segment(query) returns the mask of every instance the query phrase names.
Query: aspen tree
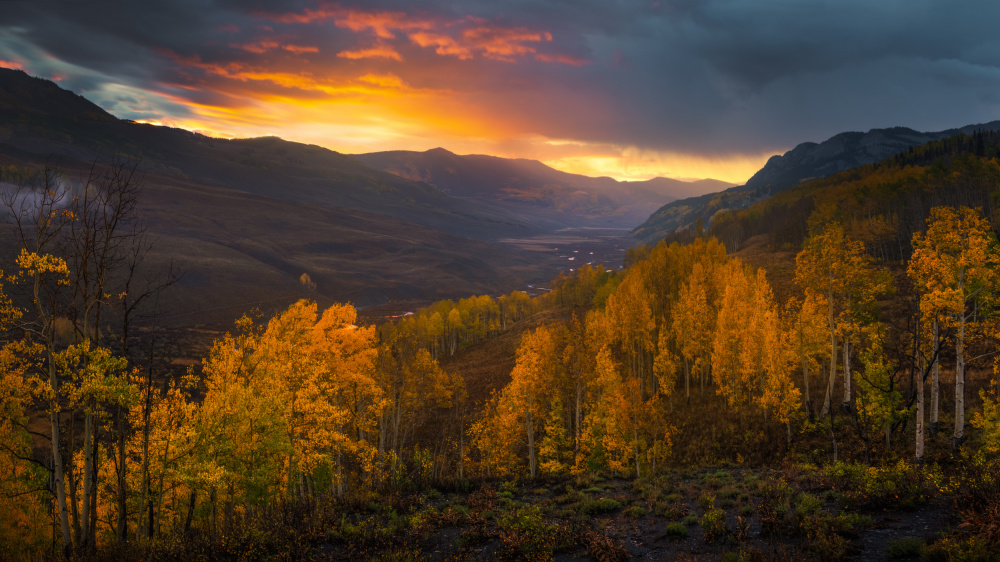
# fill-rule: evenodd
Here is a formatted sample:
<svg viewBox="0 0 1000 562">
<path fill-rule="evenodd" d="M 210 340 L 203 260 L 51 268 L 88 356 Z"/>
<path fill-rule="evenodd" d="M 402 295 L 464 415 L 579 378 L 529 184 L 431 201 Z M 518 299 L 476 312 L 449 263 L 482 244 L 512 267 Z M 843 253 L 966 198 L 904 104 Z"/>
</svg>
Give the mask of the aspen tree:
<svg viewBox="0 0 1000 562">
<path fill-rule="evenodd" d="M 837 370 L 838 335 L 844 344 L 844 406 L 850 408 L 851 393 L 849 376 L 850 370 L 850 339 L 857 330 L 859 321 L 870 309 L 876 297 L 888 291 L 888 277 L 886 273 L 871 266 L 863 244 L 847 236 L 842 225 L 834 221 L 826 225 L 822 232 L 807 239 L 804 249 L 796 256 L 796 283 L 804 289 L 809 289 L 826 300 L 827 308 L 827 323 L 830 342 L 830 372 L 821 415 L 825 416 L 829 413 Z"/>
<path fill-rule="evenodd" d="M 543 421 L 543 413 L 544 399 L 548 393 L 553 379 L 559 366 L 559 360 L 552 331 L 545 326 L 540 326 L 533 331 L 525 333 L 517 353 L 516 364 L 511 374 L 512 380 L 510 384 L 504 391 L 504 398 L 517 406 L 511 410 L 519 411 L 523 421 L 528 449 L 527 456 L 530 476 L 534 478 L 537 473 L 537 453 L 535 443 L 538 424 Z"/>
<path fill-rule="evenodd" d="M 955 342 L 956 365 L 955 372 L 955 423 L 952 448 L 957 450 L 964 438 L 965 414 L 965 374 L 966 366 L 965 349 L 967 325 L 975 312 L 974 301 L 988 296 L 996 286 L 996 270 L 999 260 L 995 239 L 987 221 L 980 216 L 978 211 L 967 207 L 956 209 L 945 207 L 934 207 L 928 219 L 926 233 L 914 233 L 913 242 L 914 251 L 907 270 L 921 294 L 921 309 L 925 317 L 939 311 L 948 315 L 948 322 L 956 329 Z"/>
<path fill-rule="evenodd" d="M 824 315 L 826 304 L 822 298 L 807 288 L 803 299 L 790 298 L 785 307 L 785 328 L 791 337 L 791 345 L 801 366 L 803 384 L 804 404 L 810 420 L 814 414 L 810 388 L 811 371 L 818 368 L 822 359 L 828 356 L 829 349 L 826 345 L 826 319 Z"/>
</svg>

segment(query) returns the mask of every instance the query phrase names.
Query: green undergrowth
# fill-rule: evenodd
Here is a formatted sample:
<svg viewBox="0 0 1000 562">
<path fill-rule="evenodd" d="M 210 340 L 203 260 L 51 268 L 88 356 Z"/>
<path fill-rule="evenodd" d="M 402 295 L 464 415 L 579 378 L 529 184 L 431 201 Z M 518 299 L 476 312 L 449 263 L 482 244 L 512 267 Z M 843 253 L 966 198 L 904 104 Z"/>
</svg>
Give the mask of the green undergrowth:
<svg viewBox="0 0 1000 562">
<path fill-rule="evenodd" d="M 92 553 L 81 559 L 158 560 L 297 560 L 328 559 L 421 560 L 436 552 L 447 559 L 495 559 L 548 560 L 558 556 L 588 556 L 601 560 L 626 560 L 630 555 L 627 544 L 655 545 L 649 556 L 698 551 L 714 553 L 711 558 L 742 560 L 836 560 L 861 554 L 863 534 L 919 510 L 937 510 L 950 525 L 927 536 L 899 535 L 867 555 L 901 559 L 956 561 L 995 560 L 1000 544 L 1000 462 L 975 457 L 966 464 L 975 468 L 960 473 L 939 467 L 900 463 L 876 467 L 839 463 L 823 467 L 801 464 L 774 469 L 720 468 L 672 471 L 644 479 L 569 477 L 528 480 L 489 480 L 448 483 L 415 491 L 380 494 L 368 492 L 284 502 L 219 521 L 217 529 L 179 532 Z"/>
</svg>

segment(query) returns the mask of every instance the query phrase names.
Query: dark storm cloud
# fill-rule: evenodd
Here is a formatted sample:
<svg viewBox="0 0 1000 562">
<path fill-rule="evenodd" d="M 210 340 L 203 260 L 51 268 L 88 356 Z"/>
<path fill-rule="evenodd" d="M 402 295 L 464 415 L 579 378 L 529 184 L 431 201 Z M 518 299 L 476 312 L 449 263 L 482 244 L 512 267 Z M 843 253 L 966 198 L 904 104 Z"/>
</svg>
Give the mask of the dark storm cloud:
<svg viewBox="0 0 1000 562">
<path fill-rule="evenodd" d="M 172 111 L 184 111 L 183 98 L 214 105 L 235 104 L 242 91 L 225 91 L 219 79 L 246 82 L 247 65 L 266 60 L 272 74 L 302 58 L 326 64 L 337 77 L 366 63 L 378 71 L 391 72 L 413 86 L 457 91 L 490 112 L 506 112 L 527 134 L 695 153 L 752 153 L 788 147 L 804 140 L 821 140 L 840 131 L 902 125 L 930 131 L 1000 118 L 1000 42 L 993 28 L 1000 19 L 1000 4 L 990 1 L 723 1 L 719 0 L 599 1 L 387 1 L 368 2 L 158 0 L 142 2 L 34 2 L 5 2 L 0 22 L 0 60 L 20 55 L 30 69 L 45 66 L 44 54 L 81 69 L 62 83 L 86 93 L 98 91 L 109 79 L 133 89 L 175 96 Z M 401 12 L 415 21 L 435 21 L 444 29 L 481 20 L 496 29 L 548 32 L 552 40 L 520 40 L 530 53 L 503 55 L 477 47 L 466 56 L 439 36 L 418 38 L 410 31 L 379 34 L 372 28 L 346 28 L 323 19 L 323 11 Z M 112 100 L 119 107 L 143 107 L 132 90 Z M 253 86 L 281 92 L 296 86 L 272 80 Z M 304 13 L 328 24 L 311 26 Z M 395 53 L 375 58 L 373 48 Z M 210 82 L 213 88 L 187 90 Z"/>
</svg>

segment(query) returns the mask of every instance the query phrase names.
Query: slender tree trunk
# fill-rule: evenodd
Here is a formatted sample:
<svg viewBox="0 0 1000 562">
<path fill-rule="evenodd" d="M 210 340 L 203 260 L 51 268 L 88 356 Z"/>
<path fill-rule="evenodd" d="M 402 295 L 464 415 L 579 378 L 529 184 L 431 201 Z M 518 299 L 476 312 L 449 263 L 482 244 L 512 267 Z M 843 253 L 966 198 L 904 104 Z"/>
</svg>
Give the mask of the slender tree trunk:
<svg viewBox="0 0 1000 562">
<path fill-rule="evenodd" d="M 835 382 L 836 372 L 837 341 L 835 327 L 833 293 L 832 295 L 832 287 L 828 292 L 827 296 L 828 300 L 828 324 L 830 331 L 831 341 L 830 368 L 830 372 L 828 385 L 823 407 L 821 413 L 821 417 L 828 415 L 830 410 L 831 398 Z"/>
<path fill-rule="evenodd" d="M 342 470 L 342 451 L 338 446 L 336 465 L 336 487 L 337 497 L 342 496 L 344 491 L 343 487 Z"/>
<path fill-rule="evenodd" d="M 530 473 L 532 478 L 536 478 L 536 467 L 533 426 L 530 406 L 526 406 L 525 414 L 525 427 L 527 436 Z"/>
<path fill-rule="evenodd" d="M 76 438 L 75 425 L 75 411 L 70 410 L 70 418 L 69 429 L 66 442 L 68 465 L 65 473 L 65 477 L 69 487 L 69 496 L 71 525 L 75 539 L 75 544 L 78 550 L 82 540 L 82 536 L 77 489 L 77 478 L 74 459 L 75 455 L 75 442 Z"/>
<path fill-rule="evenodd" d="M 965 411 L 965 369 L 964 346 L 965 325 L 963 312 L 963 317 L 959 319 L 959 331 L 956 342 L 956 361 L 955 384 L 955 424 L 953 442 L 953 451 L 957 451 L 964 439 Z"/>
<path fill-rule="evenodd" d="M 935 436 L 939 428 L 940 394 L 940 324 L 937 316 L 935 315 L 932 325 L 933 335 L 933 354 L 931 396 L 931 406 L 929 432 L 930 436 Z"/>
<path fill-rule="evenodd" d="M 120 543 L 125 541 L 128 535 L 127 530 L 127 492 L 126 469 L 125 415 L 123 408 L 119 406 L 118 411 L 117 431 L 118 449 L 118 472 L 117 476 L 118 482 L 118 513 L 116 531 L 116 540 Z"/>
<path fill-rule="evenodd" d="M 684 360 L 685 382 L 685 394 L 686 402 L 690 404 L 690 367 L 688 359 L 685 356 Z"/>
<path fill-rule="evenodd" d="M 834 429 L 834 416 L 832 412 L 830 412 L 829 421 L 829 432 L 832 442 L 832 452 L 833 462 L 836 463 L 838 459 L 838 446 L 836 437 Z"/>
<path fill-rule="evenodd" d="M 579 454 L 581 435 L 581 408 L 583 389 L 582 383 L 578 381 L 576 386 L 574 414 L 575 422 L 575 441 L 574 452 Z"/>
<path fill-rule="evenodd" d="M 831 342 L 832 350 L 830 360 L 830 372 L 823 407 L 821 411 L 820 417 L 824 417 L 828 415 L 830 411 L 831 400 L 835 382 L 836 375 L 837 353 L 837 342 L 836 335 L 832 333 L 831 338 Z"/>
<path fill-rule="evenodd" d="M 846 412 L 850 412 L 852 409 L 852 391 L 851 387 L 852 381 L 852 376 L 850 366 L 850 342 L 849 338 L 845 336 L 843 343 L 844 381 L 844 395 L 842 404 L 843 408 Z"/>
<path fill-rule="evenodd" d="M 194 510 L 196 504 L 196 500 L 197 490 L 192 488 L 191 492 L 188 505 L 187 514 L 185 519 L 184 530 L 184 534 L 187 535 L 190 533 Z"/>
<path fill-rule="evenodd" d="M 72 542 L 67 505 L 64 477 L 64 465 L 61 451 L 60 434 L 59 404 L 57 398 L 59 390 L 59 384 L 54 363 L 51 361 L 55 353 L 50 342 L 49 351 L 49 380 L 54 396 L 50 401 L 50 416 L 53 471 L 53 485 L 55 489 L 56 500 L 62 538 L 63 550 L 64 555 L 69 556 L 72 550 Z"/>
<path fill-rule="evenodd" d="M 916 411 L 915 446 L 915 459 L 918 464 L 922 464 L 924 460 L 924 441 L 925 399 L 924 376 L 922 361 L 915 357 L 917 363 L 918 375 L 916 383 L 917 385 L 917 407 Z M 919 356 L 919 350 L 915 353 Z"/>
<path fill-rule="evenodd" d="M 464 480 L 464 414 L 460 422 L 459 441 L 459 478 Z"/>
<path fill-rule="evenodd" d="M 144 408 L 143 433 L 142 466 L 141 481 L 141 493 L 139 507 L 137 511 L 137 521 L 136 536 L 139 538 L 151 536 L 152 530 L 152 513 L 150 513 L 150 523 L 149 527 L 143 525 L 143 515 L 147 506 L 150 483 L 149 474 L 149 424 L 148 405 Z M 150 390 L 151 389 L 147 388 L 147 401 Z"/>
<path fill-rule="evenodd" d="M 83 447 L 84 449 L 84 477 L 82 503 L 83 510 L 82 519 L 82 531 L 79 543 L 82 550 L 87 550 L 90 540 L 90 535 L 91 531 L 90 524 L 91 519 L 90 514 L 90 498 L 92 491 L 92 487 L 95 467 L 93 451 L 93 412 L 85 414 L 85 427 Z"/>
<path fill-rule="evenodd" d="M 812 404 L 810 394 L 810 386 L 809 359 L 804 352 L 801 355 L 801 360 L 803 376 L 804 402 L 807 414 L 810 420 L 813 418 Z"/>
<path fill-rule="evenodd" d="M 98 495 L 97 493 L 100 474 L 98 470 L 100 463 L 99 457 L 100 453 L 99 439 L 95 428 L 94 434 L 92 436 L 92 465 L 91 470 L 93 474 L 90 493 L 89 526 L 88 541 L 89 539 L 91 547 L 95 541 L 91 540 L 96 531 L 97 525 L 97 505 Z"/>
<path fill-rule="evenodd" d="M 636 477 L 637 479 L 642 477 L 641 473 L 640 456 L 639 444 L 638 435 L 638 421 L 637 416 L 633 416 L 633 432 L 634 446 L 636 469 Z"/>
</svg>

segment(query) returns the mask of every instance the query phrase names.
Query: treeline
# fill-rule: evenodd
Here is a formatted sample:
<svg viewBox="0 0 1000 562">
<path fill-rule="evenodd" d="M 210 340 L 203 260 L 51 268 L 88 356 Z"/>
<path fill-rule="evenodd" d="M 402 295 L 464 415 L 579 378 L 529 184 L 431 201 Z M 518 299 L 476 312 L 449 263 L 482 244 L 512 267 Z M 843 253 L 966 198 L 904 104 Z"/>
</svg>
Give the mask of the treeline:
<svg viewBox="0 0 1000 562">
<path fill-rule="evenodd" d="M 961 135 L 919 146 L 875 164 L 867 165 L 809 182 L 774 195 L 745 209 L 722 212 L 715 216 L 706 234 L 719 238 L 731 252 L 739 249 L 752 237 L 766 235 L 773 248 L 798 248 L 819 223 L 835 219 L 841 222 L 853 237 L 864 242 L 873 256 L 883 261 L 903 262 L 909 259 L 910 241 L 914 233 L 922 230 L 932 207 L 943 206 L 981 208 L 995 232 L 1000 223 L 994 194 L 1000 178 L 1000 168 L 996 156 L 1000 151 L 1000 136 L 994 132 L 978 132 L 972 135 Z M 668 237 L 668 241 L 686 242 L 699 235 L 696 230 L 688 229 Z"/>
<path fill-rule="evenodd" d="M 632 261 L 605 303 L 567 321 L 544 326 L 524 335 L 510 384 L 492 398 L 471 431 L 474 456 L 481 472 L 505 475 L 602 471 L 635 476 L 649 475 L 670 462 L 677 442 L 706 443 L 706 435 L 681 434 L 675 429 L 686 415 L 693 391 L 720 396 L 716 406 L 737 413 L 741 432 L 768 433 L 780 423 L 790 445 L 796 434 L 820 431 L 828 423 L 830 461 L 838 458 L 838 436 L 860 443 L 861 450 L 839 452 L 871 461 L 879 450 L 889 453 L 901 432 L 913 428 L 910 458 L 924 462 L 926 433 L 943 427 L 942 409 L 946 392 L 955 408 L 951 420 L 952 449 L 957 452 L 965 439 L 967 366 L 971 361 L 988 362 L 998 355 L 994 306 L 998 292 L 1000 255 L 988 222 L 976 209 L 934 207 L 923 231 L 914 234 L 905 277 L 897 278 L 870 256 L 872 252 L 840 222 L 814 217 L 815 230 L 796 257 L 795 280 L 799 293 L 779 303 L 762 269 L 757 271 L 728 254 L 715 238 L 640 249 L 629 254 Z M 972 418 L 985 452 L 1000 453 L 1000 414 L 994 385 L 980 378 L 982 408 Z M 564 286 L 579 294 L 583 285 L 594 295 L 604 280 L 586 271 Z M 946 357 L 955 382 L 951 392 L 942 386 L 942 362 Z M 913 297 L 901 303 L 896 290 Z M 549 294 L 554 303 L 568 298 Z"/>
</svg>

